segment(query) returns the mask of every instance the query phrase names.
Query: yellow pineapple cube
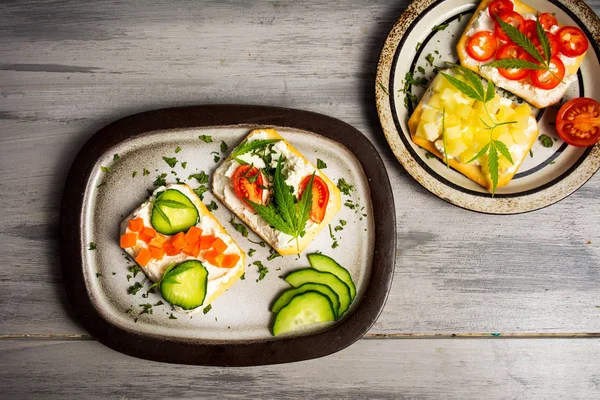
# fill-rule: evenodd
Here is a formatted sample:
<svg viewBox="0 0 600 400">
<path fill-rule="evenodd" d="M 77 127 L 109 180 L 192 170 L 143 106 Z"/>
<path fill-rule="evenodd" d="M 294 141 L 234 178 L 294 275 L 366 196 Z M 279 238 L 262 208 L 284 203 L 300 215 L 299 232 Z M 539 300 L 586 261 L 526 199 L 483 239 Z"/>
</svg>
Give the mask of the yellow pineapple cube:
<svg viewBox="0 0 600 400">
<path fill-rule="evenodd" d="M 423 124 L 424 133 L 427 140 L 433 142 L 440 136 L 440 132 L 439 125 L 435 122 L 430 122 L 432 123 L 427 123 Z"/>
<path fill-rule="evenodd" d="M 450 104 L 455 103 L 455 100 L 454 95 L 455 91 L 450 88 L 444 88 L 440 95 L 441 101 L 442 99 L 446 105 Z"/>
<path fill-rule="evenodd" d="M 497 140 L 501 141 L 503 143 L 510 149 L 515 143 L 515 142 L 512 135 L 508 132 L 505 133 L 499 136 Z"/>
<path fill-rule="evenodd" d="M 498 122 L 505 122 L 514 121 L 515 114 L 516 114 L 513 108 L 509 106 L 500 106 L 500 108 L 498 112 L 497 117 Z"/>
<path fill-rule="evenodd" d="M 455 109 L 455 114 L 461 118 L 461 119 L 466 120 L 470 118 L 472 107 L 468 104 L 457 104 L 456 108 Z"/>
<path fill-rule="evenodd" d="M 509 133 L 509 130 L 508 125 L 501 125 L 499 126 L 498 126 L 493 129 L 493 138 L 497 140 L 499 137 Z"/>
<path fill-rule="evenodd" d="M 427 104 L 431 107 L 433 108 L 441 111 L 443 108 L 444 107 L 441 100 L 439 95 L 438 94 L 434 94 L 431 98 Z"/>
<path fill-rule="evenodd" d="M 459 126 L 451 126 L 453 127 L 448 127 L 445 132 L 446 134 L 446 138 L 452 140 L 457 139 L 461 139 L 462 137 L 461 127 Z"/>
<path fill-rule="evenodd" d="M 447 140 L 446 149 L 448 153 L 448 155 L 453 157 L 457 157 L 469 147 L 460 139 L 455 139 L 457 140 Z"/>
<path fill-rule="evenodd" d="M 469 126 L 463 126 L 461 130 L 463 141 L 467 142 L 467 143 L 472 141 L 473 139 L 474 134 L 476 130 L 475 127 Z"/>
<path fill-rule="evenodd" d="M 449 114 L 447 113 L 445 117 L 445 126 L 447 130 L 450 127 L 461 127 L 462 123 L 461 119 L 457 116 L 453 114 Z"/>
<path fill-rule="evenodd" d="M 428 123 L 433 122 L 437 122 L 438 120 L 438 116 L 440 115 L 439 111 L 438 111 L 434 109 L 428 108 L 423 111 L 421 118 L 421 122 Z"/>
</svg>

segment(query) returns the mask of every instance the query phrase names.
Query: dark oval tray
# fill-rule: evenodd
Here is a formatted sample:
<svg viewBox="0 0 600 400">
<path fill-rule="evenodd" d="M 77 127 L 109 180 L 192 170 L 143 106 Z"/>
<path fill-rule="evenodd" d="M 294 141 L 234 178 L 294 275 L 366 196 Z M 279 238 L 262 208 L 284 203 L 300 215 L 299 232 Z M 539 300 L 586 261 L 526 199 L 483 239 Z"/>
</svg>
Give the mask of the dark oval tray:
<svg viewBox="0 0 600 400">
<path fill-rule="evenodd" d="M 337 119 L 311 112 L 283 108 L 239 105 L 209 105 L 164 109 L 135 114 L 112 123 L 93 135 L 79 152 L 69 172 L 63 195 L 60 220 L 61 258 L 67 294 L 76 316 L 86 330 L 109 348 L 134 356 L 158 361 L 188 364 L 225 366 L 243 366 L 282 363 L 321 357 L 343 349 L 362 337 L 376 321 L 383 308 L 391 286 L 395 264 L 396 234 L 395 210 L 391 186 L 382 160 L 370 141 L 355 128 Z M 326 330 L 302 336 L 284 338 L 240 339 L 198 338 L 195 331 L 176 330 L 159 323 L 121 323 L 111 315 L 112 299 L 109 289 L 94 276 L 92 268 L 104 268 L 101 254 L 108 251 L 105 246 L 91 253 L 87 248 L 89 236 L 97 231 L 94 220 L 86 217 L 90 210 L 90 198 L 98 195 L 98 163 L 112 156 L 114 148 L 145 137 L 152 138 L 158 147 L 163 134 L 209 128 L 230 127 L 257 128 L 267 126 L 318 134 L 309 140 L 332 140 L 354 154 L 365 178 L 366 193 L 370 193 L 370 215 L 372 228 L 368 240 L 372 241 L 368 262 L 362 266 L 362 287 L 353 307 L 345 318 Z M 121 221 L 110 221 L 116 226 Z M 110 184 L 102 190 L 111 190 Z"/>
</svg>

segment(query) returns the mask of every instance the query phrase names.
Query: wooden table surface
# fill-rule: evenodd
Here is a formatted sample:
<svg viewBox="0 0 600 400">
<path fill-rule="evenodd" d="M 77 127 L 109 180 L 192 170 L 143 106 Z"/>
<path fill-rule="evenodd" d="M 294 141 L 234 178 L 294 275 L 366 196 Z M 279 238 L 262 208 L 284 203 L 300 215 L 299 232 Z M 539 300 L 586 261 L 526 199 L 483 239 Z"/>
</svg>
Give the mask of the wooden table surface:
<svg viewBox="0 0 600 400">
<path fill-rule="evenodd" d="M 571 196 L 544 210 L 513 216 L 490 216 L 463 210 L 435 197 L 410 178 L 390 152 L 378 122 L 374 100 L 375 73 L 379 52 L 392 25 L 409 1 L 214 1 L 194 2 L 172 0 L 148 2 L 3 1 L 0 5 L 0 252 L 0 384 L 3 398 L 193 398 L 198 396 L 269 398 L 297 397 L 460 398 L 600 398 L 600 178 L 598 174 Z M 239 103 L 282 106 L 314 111 L 342 119 L 362 131 L 378 148 L 387 166 L 395 195 L 398 247 L 393 287 L 381 317 L 366 337 L 343 351 L 324 358 L 284 365 L 249 368 L 213 368 L 162 364 L 129 357 L 106 348 L 87 334 L 73 318 L 63 287 L 57 236 L 60 198 L 67 172 L 79 148 L 94 132 L 110 122 L 136 112 L 171 106 L 216 103 Z M 600 10 L 600 0 L 588 2 L 597 14 Z"/>
</svg>

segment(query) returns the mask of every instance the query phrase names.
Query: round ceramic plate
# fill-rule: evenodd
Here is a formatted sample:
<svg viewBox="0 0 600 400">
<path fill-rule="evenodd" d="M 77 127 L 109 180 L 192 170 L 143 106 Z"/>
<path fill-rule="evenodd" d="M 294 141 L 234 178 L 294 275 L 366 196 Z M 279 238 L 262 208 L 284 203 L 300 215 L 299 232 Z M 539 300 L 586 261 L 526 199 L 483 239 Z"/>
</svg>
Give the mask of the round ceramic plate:
<svg viewBox="0 0 600 400">
<path fill-rule="evenodd" d="M 425 77 L 430 81 L 438 69 L 448 62 L 459 63 L 455 47 L 479 2 L 471 0 L 417 0 L 410 5 L 395 24 L 387 38 L 379 60 L 376 85 L 376 98 L 379 117 L 387 140 L 396 156 L 407 171 L 422 185 L 437 196 L 458 206 L 477 211 L 496 214 L 510 214 L 536 210 L 561 200 L 582 186 L 600 167 L 600 144 L 587 148 L 577 148 L 562 142 L 557 135 L 554 124 L 557 107 L 535 110 L 541 135 L 546 134 L 552 141 L 536 141 L 530 153 L 511 182 L 506 186 L 498 189 L 494 197 L 487 191 L 455 170 L 446 168 L 445 164 L 411 141 L 407 121 L 426 88 L 405 84 L 406 76 Z M 563 100 L 586 96 L 600 101 L 600 86 L 594 81 L 600 74 L 600 19 L 583 1 L 527 0 L 527 4 L 541 11 L 554 13 L 561 24 L 579 26 L 587 34 L 591 45 L 578 73 L 577 79 L 569 88 Z M 412 95 L 417 100 L 413 105 L 408 98 Z"/>
</svg>

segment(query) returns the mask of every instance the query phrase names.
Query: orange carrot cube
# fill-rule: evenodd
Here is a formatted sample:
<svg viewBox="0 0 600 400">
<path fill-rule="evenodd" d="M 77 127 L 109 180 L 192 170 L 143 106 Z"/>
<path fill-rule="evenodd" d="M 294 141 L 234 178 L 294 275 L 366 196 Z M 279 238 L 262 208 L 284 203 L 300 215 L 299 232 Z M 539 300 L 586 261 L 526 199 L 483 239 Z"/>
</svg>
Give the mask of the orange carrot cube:
<svg viewBox="0 0 600 400">
<path fill-rule="evenodd" d="M 172 244 L 172 240 L 166 240 L 162 247 L 165 252 L 166 255 L 170 256 L 174 256 L 179 254 L 180 252 L 180 250 L 174 248 Z"/>
<path fill-rule="evenodd" d="M 200 237 L 200 249 L 203 250 L 209 249 L 214 241 L 215 241 L 215 237 L 212 235 L 204 235 Z"/>
<path fill-rule="evenodd" d="M 212 248 L 216 250 L 219 253 L 223 253 L 227 248 L 228 247 L 226 243 L 220 238 L 216 238 L 214 242 L 212 244 Z"/>
<path fill-rule="evenodd" d="M 202 229 L 199 228 L 195 226 L 192 226 L 185 235 L 185 239 L 188 244 L 192 244 L 197 242 L 199 241 L 202 234 Z"/>
<path fill-rule="evenodd" d="M 199 241 L 197 241 L 193 243 L 187 243 L 182 250 L 183 252 L 184 253 L 190 256 L 195 257 L 197 258 L 200 252 L 200 245 Z"/>
<path fill-rule="evenodd" d="M 149 250 L 151 254 L 153 259 L 160 260 L 162 259 L 165 253 L 165 252 L 161 247 L 149 246 Z"/>
<path fill-rule="evenodd" d="M 237 264 L 241 257 L 237 254 L 226 254 L 228 255 L 224 255 L 221 267 L 224 268 L 232 268 Z"/>
<path fill-rule="evenodd" d="M 185 236 L 184 232 L 180 232 L 178 233 L 172 237 L 172 244 L 175 249 L 180 250 L 186 245 Z"/>
<path fill-rule="evenodd" d="M 221 267 L 224 256 L 223 254 L 219 253 L 216 250 L 212 249 L 208 251 L 204 254 L 204 256 L 205 260 L 211 264 L 218 267 Z"/>
<path fill-rule="evenodd" d="M 153 228 L 149 227 L 144 227 L 139 235 L 140 239 L 148 243 L 156 236 L 156 232 Z"/>
<path fill-rule="evenodd" d="M 123 248 L 129 248 L 135 246 L 137 242 L 138 236 L 136 233 L 124 233 L 120 238 L 120 246 Z"/>
<path fill-rule="evenodd" d="M 138 254 L 135 259 L 135 260 L 138 264 L 142 266 L 146 266 L 150 261 L 152 259 L 152 255 L 150 251 L 148 249 L 144 248 L 138 253 Z"/>
<path fill-rule="evenodd" d="M 150 240 L 149 245 L 152 246 L 156 247 L 161 248 L 165 241 L 166 241 L 166 237 L 163 235 L 159 233 L 156 233 L 156 236 Z"/>
<path fill-rule="evenodd" d="M 142 218 L 136 218 L 134 219 L 133 219 L 128 222 L 128 229 L 134 232 L 141 232 L 144 227 L 144 223 Z"/>
</svg>

